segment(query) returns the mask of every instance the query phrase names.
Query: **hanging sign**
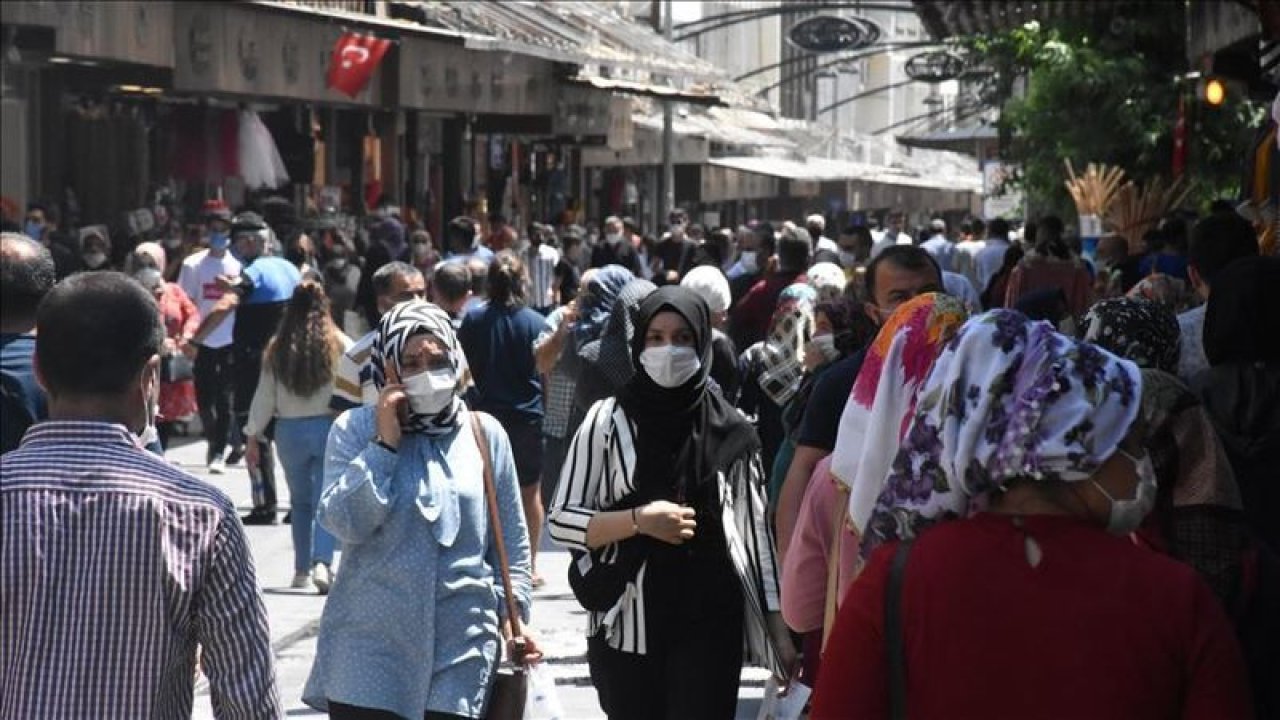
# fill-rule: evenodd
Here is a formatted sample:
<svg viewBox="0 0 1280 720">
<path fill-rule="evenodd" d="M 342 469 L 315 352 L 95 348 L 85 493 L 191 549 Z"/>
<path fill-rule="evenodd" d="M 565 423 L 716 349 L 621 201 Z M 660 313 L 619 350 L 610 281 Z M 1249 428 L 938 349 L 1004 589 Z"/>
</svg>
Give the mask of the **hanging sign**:
<svg viewBox="0 0 1280 720">
<path fill-rule="evenodd" d="M 905 73 L 910 79 L 927 83 L 941 83 L 959 77 L 964 70 L 964 61 L 955 55 L 946 52 L 935 51 L 918 54 L 908 59 L 904 67 Z"/>
<path fill-rule="evenodd" d="M 819 16 L 802 20 L 791 27 L 787 34 L 788 39 L 792 45 L 801 49 L 817 53 L 825 53 L 858 49 L 871 46 L 880 38 L 881 32 L 879 27 L 870 21 L 863 18 L 847 18 L 832 16 Z"/>
<path fill-rule="evenodd" d="M 391 41 L 371 35 L 348 32 L 342 34 L 333 49 L 327 81 L 328 86 L 354 98 L 364 89 L 377 67 L 391 45 Z"/>
</svg>

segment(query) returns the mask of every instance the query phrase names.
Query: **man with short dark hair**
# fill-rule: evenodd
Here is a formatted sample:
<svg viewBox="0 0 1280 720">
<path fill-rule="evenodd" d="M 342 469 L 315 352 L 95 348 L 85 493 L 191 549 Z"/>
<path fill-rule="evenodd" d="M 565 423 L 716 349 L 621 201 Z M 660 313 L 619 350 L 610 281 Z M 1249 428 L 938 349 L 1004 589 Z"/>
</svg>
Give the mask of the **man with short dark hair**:
<svg viewBox="0 0 1280 720">
<path fill-rule="evenodd" d="M 463 310 L 471 296 L 471 276 L 467 266 L 459 263 L 440 263 L 433 272 L 430 290 L 430 300 L 448 314 L 455 328 L 460 327 L 463 316 Z"/>
<path fill-rule="evenodd" d="M 445 228 L 445 253 L 442 262 L 465 262 L 475 256 L 483 262 L 487 270 L 487 265 L 494 255 L 493 251 L 484 245 L 477 243 L 478 226 L 475 220 L 466 216 L 459 216 L 450 221 Z"/>
<path fill-rule="evenodd" d="M 1181 346 L 1178 375 L 1188 383 L 1201 372 L 1209 368 L 1209 363 L 1204 351 L 1203 334 L 1204 321 L 1213 278 L 1224 268 L 1237 259 L 1259 255 L 1258 237 L 1249 221 L 1233 211 L 1212 214 L 1196 223 L 1191 232 L 1188 262 L 1188 273 L 1192 286 L 1203 302 L 1197 307 L 1179 314 L 1178 320 L 1181 331 Z M 1259 312 L 1276 312 L 1276 308 L 1259 308 Z"/>
<path fill-rule="evenodd" d="M 989 224 L 987 230 L 987 237 L 983 247 L 974 258 L 975 274 L 975 286 L 979 293 L 985 293 L 989 287 L 992 279 L 998 273 L 1004 262 L 1005 255 L 1011 245 L 1009 239 L 1010 227 L 1009 222 L 1001 218 L 995 218 Z"/>
<path fill-rule="evenodd" d="M 603 226 L 604 233 L 602 240 L 592 251 L 590 267 L 597 268 L 613 264 L 624 266 L 638 276 L 642 273 L 641 264 L 631 237 L 627 234 L 623 221 L 614 215 L 605 219 Z"/>
<path fill-rule="evenodd" d="M 48 249 L 30 237 L 16 233 L 2 233 L 0 237 L 0 400 L 0 453 L 7 452 L 17 447 L 27 428 L 46 417 L 46 395 L 36 381 L 33 360 L 36 344 L 36 316 L 38 304 L 55 284 L 55 263 Z"/>
<path fill-rule="evenodd" d="M 802 228 L 787 228 L 777 243 L 777 271 L 760 279 L 730 312 L 730 337 L 738 348 L 747 348 L 764 339 L 779 297 L 784 289 L 791 284 L 807 282 L 806 272 L 812 249 L 811 239 L 807 231 Z"/>
<path fill-rule="evenodd" d="M 30 429 L 19 448 L 0 457 L 0 566 L 5 580 L 0 583 L 0 716 L 16 718 L 85 717 L 122 718 L 191 717 L 193 704 L 196 648 L 200 647 L 213 707 L 222 718 L 281 718 L 266 614 L 243 529 L 230 500 L 219 491 L 140 447 L 137 436 L 154 416 L 159 386 L 160 351 L 166 334 L 153 298 L 136 282 L 117 272 L 75 274 L 52 289 L 39 305 L 35 371 L 49 395 L 49 420 Z"/>
<path fill-rule="evenodd" d="M 776 518 L 777 540 L 780 553 L 786 553 L 804 495 L 814 469 L 822 459 L 833 451 L 840 419 L 864 357 L 864 352 L 857 352 L 832 364 L 816 379 L 802 418 L 791 463 L 779 492 Z M 919 294 L 942 290 L 941 274 L 934 260 L 925 250 L 915 246 L 893 244 L 873 258 L 867 269 L 864 311 L 876 326 L 881 326 L 898 306 Z"/>
<path fill-rule="evenodd" d="M 363 405 L 373 405 L 378 401 L 378 390 L 374 383 L 370 361 L 372 348 L 378 332 L 376 327 L 354 343 L 340 358 L 335 370 L 333 391 L 330 401 L 330 408 L 337 413 Z M 408 300 L 421 299 L 425 296 L 425 280 L 423 275 L 416 267 L 400 261 L 394 261 L 381 267 L 373 274 L 371 281 L 375 296 L 375 303 L 379 318 L 397 304 Z M 437 276 L 445 266 L 460 271 L 470 279 L 464 264 L 441 264 L 436 271 Z"/>
</svg>

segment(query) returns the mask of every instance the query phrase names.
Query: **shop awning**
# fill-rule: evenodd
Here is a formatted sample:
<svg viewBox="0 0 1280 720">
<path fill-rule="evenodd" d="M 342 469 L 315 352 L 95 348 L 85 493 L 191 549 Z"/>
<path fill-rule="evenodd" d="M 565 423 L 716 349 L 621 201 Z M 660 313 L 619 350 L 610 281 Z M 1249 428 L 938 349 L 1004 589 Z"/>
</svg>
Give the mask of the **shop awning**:
<svg viewBox="0 0 1280 720">
<path fill-rule="evenodd" d="M 663 85 L 636 81 L 620 80 L 590 76 L 577 76 L 565 79 L 570 83 L 588 86 L 598 89 L 640 96 L 707 106 L 727 104 L 718 95 L 703 87 L 694 87 L 684 90 Z"/>
<path fill-rule="evenodd" d="M 898 136 L 896 140 L 903 145 L 916 148 L 959 152 L 974 155 L 978 147 L 998 141 L 998 132 L 994 126 L 975 124 L 947 130 L 941 130 L 913 136 Z"/>
<path fill-rule="evenodd" d="M 834 159 L 809 157 L 801 159 L 769 156 L 735 156 L 710 158 L 708 164 L 795 181 L 827 182 L 832 181 L 853 181 L 962 192 L 981 192 L 981 177 L 969 178 L 933 177 L 918 175 L 899 169 L 874 166 Z"/>
</svg>

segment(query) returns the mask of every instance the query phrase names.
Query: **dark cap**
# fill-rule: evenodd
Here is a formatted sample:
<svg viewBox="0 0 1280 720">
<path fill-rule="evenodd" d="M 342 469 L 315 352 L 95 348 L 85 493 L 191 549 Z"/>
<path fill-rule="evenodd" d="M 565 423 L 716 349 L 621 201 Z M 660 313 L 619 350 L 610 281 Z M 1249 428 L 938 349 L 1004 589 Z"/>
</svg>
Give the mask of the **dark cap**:
<svg viewBox="0 0 1280 720">
<path fill-rule="evenodd" d="M 220 220 L 229 221 L 233 218 L 229 208 L 225 202 L 219 199 L 212 199 L 205 202 L 202 207 L 201 214 L 206 220 Z"/>
<path fill-rule="evenodd" d="M 231 221 L 231 229 L 233 234 L 237 232 L 246 231 L 257 231 L 267 229 L 267 225 L 261 216 L 254 212 L 248 211 L 237 214 Z"/>
</svg>

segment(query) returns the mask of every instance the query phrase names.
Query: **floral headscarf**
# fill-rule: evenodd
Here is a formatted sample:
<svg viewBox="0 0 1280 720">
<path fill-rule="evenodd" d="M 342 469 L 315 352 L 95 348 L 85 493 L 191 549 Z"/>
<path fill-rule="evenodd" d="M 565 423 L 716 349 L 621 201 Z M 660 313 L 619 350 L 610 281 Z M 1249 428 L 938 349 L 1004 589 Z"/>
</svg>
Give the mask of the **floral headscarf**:
<svg viewBox="0 0 1280 720">
<path fill-rule="evenodd" d="M 466 367 L 453 325 L 447 313 L 437 306 L 421 300 L 410 300 L 396 305 L 382 317 L 371 351 L 370 361 L 374 385 L 380 392 L 386 383 L 386 368 L 388 362 L 392 363 L 398 376 L 402 378 L 401 358 L 406 343 L 411 336 L 423 332 L 431 334 L 445 344 L 452 367 L 457 377 L 462 378 Z M 463 405 L 456 393 L 453 402 L 438 414 L 429 416 L 409 411 L 409 420 L 402 428 L 408 432 L 436 436 L 449 433 L 459 425 L 458 414 Z"/>
<path fill-rule="evenodd" d="M 1082 340 L 1094 343 L 1136 363 L 1141 368 L 1153 368 L 1176 374 L 1180 355 L 1180 330 L 1175 313 L 1166 305 L 1138 298 L 1122 297 L 1099 301 L 1093 305 L 1083 318 L 1080 330 Z"/>
<path fill-rule="evenodd" d="M 805 344 L 812 338 L 814 323 L 814 306 L 817 300 L 817 294 L 813 287 L 802 283 L 796 283 L 786 287 L 780 295 L 771 321 L 769 334 L 761 349 L 763 370 L 759 379 L 759 384 L 764 393 L 777 405 L 784 406 L 795 394 L 799 388 L 804 372 L 803 360 Z"/>
<path fill-rule="evenodd" d="M 938 359 L 920 393 L 915 416 L 893 464 L 861 545 L 864 555 L 880 543 L 911 536 L 930 523 L 964 515 L 985 505 L 988 495 L 1015 479 L 1077 481 L 1089 478 L 1119 446 L 1140 409 L 1141 376 L 1136 365 L 1095 346 L 1057 333 L 1048 322 L 1030 320 L 1016 311 L 996 309 L 970 319 Z"/>
<path fill-rule="evenodd" d="M 924 293 L 901 305 L 894 311 L 869 347 L 841 418 L 831 466 L 832 475 L 850 490 L 849 517 L 855 531 L 862 534 L 916 403 L 917 392 L 942 348 L 956 333 L 968 316 L 961 301 L 943 293 Z"/>
</svg>

